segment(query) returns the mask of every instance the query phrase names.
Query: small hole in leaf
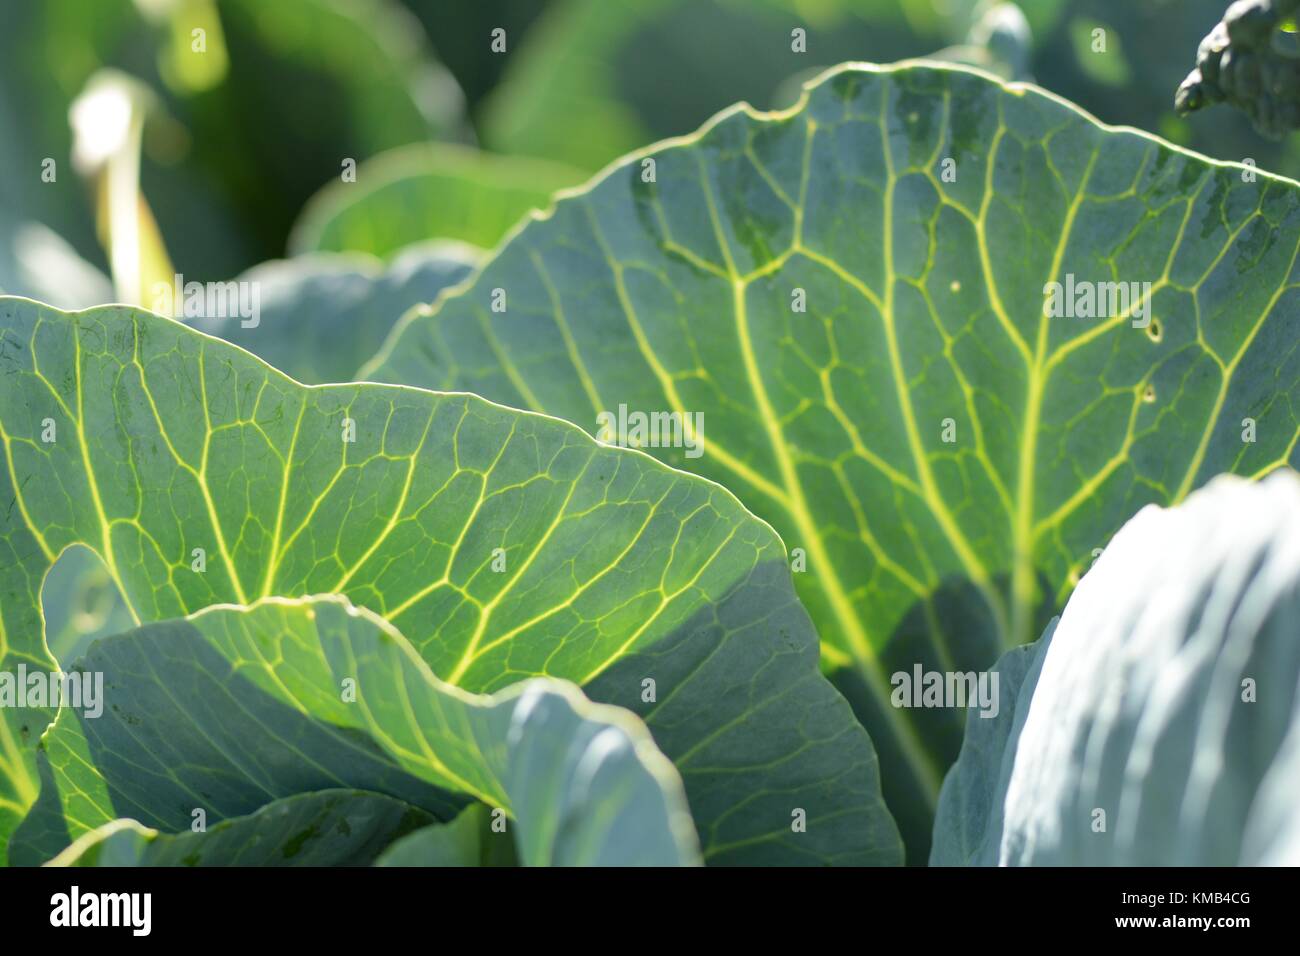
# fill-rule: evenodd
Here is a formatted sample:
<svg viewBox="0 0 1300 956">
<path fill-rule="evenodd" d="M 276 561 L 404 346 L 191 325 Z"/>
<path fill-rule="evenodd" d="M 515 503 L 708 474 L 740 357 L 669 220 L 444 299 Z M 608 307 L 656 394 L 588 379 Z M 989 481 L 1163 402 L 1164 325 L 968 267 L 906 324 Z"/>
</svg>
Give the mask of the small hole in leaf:
<svg viewBox="0 0 1300 956">
<path fill-rule="evenodd" d="M 130 613 L 104 562 L 93 552 L 81 545 L 73 545 L 63 552 L 48 573 L 42 586 L 41 599 L 46 628 L 46 640 L 51 653 L 66 671 L 98 638 L 126 630 L 132 626 Z"/>
<path fill-rule="evenodd" d="M 1156 398 L 1156 392 L 1153 385 L 1148 384 L 1145 389 L 1142 398 L 1143 401 L 1147 403 L 1153 403 Z"/>
<path fill-rule="evenodd" d="M 1162 328 L 1158 319 L 1152 318 L 1146 329 L 1147 335 L 1153 342 L 1157 342 L 1161 341 L 1162 335 Z"/>
</svg>

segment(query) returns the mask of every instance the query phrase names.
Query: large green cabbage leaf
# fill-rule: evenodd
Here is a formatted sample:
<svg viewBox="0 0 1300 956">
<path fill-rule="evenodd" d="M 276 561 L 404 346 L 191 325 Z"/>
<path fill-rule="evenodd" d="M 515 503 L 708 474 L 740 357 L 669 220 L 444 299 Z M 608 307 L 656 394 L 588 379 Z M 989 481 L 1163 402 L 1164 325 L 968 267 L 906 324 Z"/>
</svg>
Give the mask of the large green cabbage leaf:
<svg viewBox="0 0 1300 956">
<path fill-rule="evenodd" d="M 65 548 L 80 543 L 100 554 L 134 617 L 145 623 L 183 616 L 220 603 L 248 604 L 263 597 L 342 594 L 399 628 L 437 677 L 472 693 L 490 693 L 534 674 L 569 679 L 594 699 L 638 712 L 683 778 L 705 860 L 712 862 L 898 862 L 898 832 L 880 797 L 876 755 L 846 703 L 817 671 L 817 638 L 794 592 L 778 536 L 718 485 L 670 469 L 639 452 L 603 447 L 566 422 L 498 407 L 474 396 L 368 384 L 304 387 L 234 346 L 147 312 L 115 306 L 68 314 L 19 298 L 0 299 L 0 669 L 51 668 L 39 601 L 44 575 Z M 38 796 L 37 742 L 55 714 L 50 707 L 5 708 L 0 723 L 0 840 L 6 840 Z M 44 837 L 58 828 L 38 814 L 28 830 Z M 41 802 L 46 811 L 76 797 L 60 790 Z"/>
<path fill-rule="evenodd" d="M 472 391 L 499 402 L 558 415 L 596 433 L 621 412 L 702 414 L 703 446 L 649 449 L 663 460 L 722 482 L 780 532 L 794 559 L 798 591 L 818 627 L 826 666 L 854 704 L 881 752 L 887 798 L 922 859 L 942 776 L 961 744 L 961 714 L 951 709 L 894 709 L 888 699 L 893 672 L 983 670 L 1005 649 L 1035 638 L 1113 532 L 1147 502 L 1173 503 L 1220 471 L 1256 476 L 1300 459 L 1300 308 L 1296 264 L 1300 241 L 1300 188 L 1250 167 L 1215 163 L 1135 131 L 1106 128 L 1057 97 L 963 68 L 911 63 L 884 68 L 849 64 L 824 76 L 790 112 L 759 114 L 741 104 L 693 135 L 634 154 L 515 233 L 470 284 L 429 311 L 409 314 L 365 375 L 385 381 Z"/>
</svg>

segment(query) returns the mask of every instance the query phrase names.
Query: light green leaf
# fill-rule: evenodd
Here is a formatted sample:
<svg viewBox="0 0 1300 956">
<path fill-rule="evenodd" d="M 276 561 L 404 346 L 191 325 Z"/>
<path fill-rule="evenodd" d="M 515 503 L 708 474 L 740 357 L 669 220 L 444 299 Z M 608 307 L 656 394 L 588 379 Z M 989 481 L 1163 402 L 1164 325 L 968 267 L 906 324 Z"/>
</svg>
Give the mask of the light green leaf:
<svg viewBox="0 0 1300 956">
<path fill-rule="evenodd" d="M 1081 72 L 1095 83 L 1122 89 L 1129 87 L 1132 82 L 1132 71 L 1121 45 L 1121 33 L 1108 24 L 1076 16 L 1069 22 L 1068 31 L 1076 61 Z"/>
<path fill-rule="evenodd" d="M 259 265 L 228 283 L 205 287 L 197 301 L 170 291 L 179 318 L 194 327 L 245 348 L 302 383 L 317 384 L 352 380 L 365 350 L 384 337 L 398 318 L 413 306 L 434 300 L 440 292 L 467 277 L 478 255 L 469 245 L 431 241 L 402 250 L 387 268 L 376 258 L 362 254 L 319 253 Z M 132 619 L 103 562 L 85 548 L 75 547 L 65 551 L 46 577 L 42 597 L 48 646 L 55 659 L 66 664 L 80 656 L 94 639 L 128 629 Z M 207 289 L 213 289 L 227 302 L 223 317 L 185 316 L 186 308 L 207 312 Z"/>
<path fill-rule="evenodd" d="M 275 801 L 248 815 L 224 820 L 204 832 L 163 833 L 128 819 L 116 819 L 83 835 L 47 865 L 80 867 L 169 866 L 361 866 L 373 863 L 391 842 L 430 826 L 428 814 L 398 800 L 365 791 L 325 790 Z"/>
<path fill-rule="evenodd" d="M 220 317 L 180 317 L 199 330 L 246 348 L 292 378 L 310 384 L 351 381 L 373 342 L 382 341 L 400 316 L 417 304 L 433 301 L 441 291 L 467 278 L 478 256 L 474 250 L 454 243 L 432 243 L 405 248 L 388 266 L 365 254 L 317 254 L 261 264 L 222 286 L 233 291 L 233 305 Z M 242 304 L 257 306 L 239 311 Z"/>
<path fill-rule="evenodd" d="M 1036 681 L 1026 679 L 1013 706 L 1016 725 L 1001 746 L 972 730 L 944 789 L 935 842 L 935 861 L 1015 865 L 1296 865 L 1300 734 L 1300 477 L 1288 470 L 1255 485 L 1230 476 L 1217 479 L 1173 509 L 1146 508 L 1124 526 L 1073 594 L 1048 645 L 1035 651 Z M 993 800 L 968 799 L 971 781 L 981 778 Z M 978 846 L 960 837 L 973 831 L 987 834 Z"/>
<path fill-rule="evenodd" d="M 844 701 L 817 671 L 817 639 L 794 591 L 778 536 L 718 485 L 672 470 L 640 453 L 600 445 L 570 424 L 493 405 L 474 396 L 368 384 L 303 387 L 233 346 L 149 313 L 117 306 L 68 315 L 23 299 L 0 300 L 0 668 L 50 667 L 37 599 L 45 572 L 66 546 L 83 543 L 101 555 L 134 615 L 144 622 L 169 619 L 221 603 L 245 604 L 267 595 L 343 594 L 398 627 L 437 676 L 470 692 L 490 693 L 533 674 L 569 679 L 590 697 L 638 712 L 683 777 L 705 857 L 710 862 L 898 862 L 898 831 L 881 802 L 875 752 Z M 32 749 L 53 715 L 49 707 L 5 708 L 0 726 L 0 835 L 6 838 L 38 794 Z M 32 826 L 46 834 L 55 829 L 49 817 L 36 813 Z M 132 816 L 113 805 L 103 817 Z"/>
<path fill-rule="evenodd" d="M 476 803 L 466 807 L 452 822 L 430 824 L 394 842 L 375 862 L 376 866 L 399 867 L 429 867 L 510 866 L 515 864 L 513 842 L 501 832 L 492 830 L 492 819 L 485 805 Z"/>
<path fill-rule="evenodd" d="M 760 115 L 742 106 L 724 112 L 696 135 L 635 154 L 514 237 L 466 288 L 432 312 L 404 319 L 366 377 L 468 391 L 508 404 L 552 413 L 600 434 L 601 414 L 675 412 L 703 416 L 703 448 L 649 448 L 663 460 L 722 482 L 777 529 L 806 570 L 795 579 L 822 637 L 825 664 L 856 706 L 881 752 L 888 800 L 922 860 L 940 782 L 961 741 L 960 713 L 952 709 L 894 709 L 888 700 L 892 672 L 983 670 L 1005 649 L 1036 636 L 1111 534 L 1146 502 L 1175 502 L 1219 471 L 1258 475 L 1299 458 L 1300 363 L 1296 256 L 1300 238 L 1300 192 L 1295 184 L 1245 167 L 1213 163 L 1134 131 L 1108 129 L 1050 94 L 958 67 L 903 63 L 895 67 L 845 66 L 826 75 L 791 112 Z M 1130 305 L 1103 305 L 1098 318 L 1047 318 L 1056 282 L 1075 291 L 1101 283 L 1140 283 Z"/>
<path fill-rule="evenodd" d="M 245 317 L 232 314 L 222 318 L 184 318 L 193 326 L 246 348 L 298 381 L 315 384 L 350 380 L 367 344 L 379 340 L 408 308 L 434 299 L 442 290 L 466 277 L 477 255 L 467 246 L 439 242 L 415 245 L 401 252 L 387 270 L 375 258 L 359 254 L 316 254 L 261 265 L 234 279 L 235 286 L 223 285 L 233 309 L 239 304 L 240 289 L 256 288 L 257 319 L 251 328 L 244 328 Z M 77 659 L 96 638 L 128 629 L 131 618 L 102 560 L 82 546 L 66 550 L 47 575 L 42 594 L 47 643 L 54 659 L 67 664 Z"/>
<path fill-rule="evenodd" d="M 528 865 L 683 865 L 698 861 L 698 844 L 677 772 L 656 748 L 643 723 L 623 709 L 591 704 L 571 683 L 545 679 L 525 680 L 488 697 L 468 694 L 435 678 L 409 642 L 380 618 L 335 596 L 301 600 L 267 599 L 247 608 L 220 607 L 99 641 L 74 669 L 84 676 L 103 674 L 103 696 L 90 707 L 65 707 L 42 743 L 64 804 L 64 819 L 74 839 L 121 816 L 174 833 L 188 829 L 197 808 L 212 822 L 246 814 L 274 799 L 334 786 L 365 790 L 401 799 L 446 820 L 471 796 L 514 817 L 520 859 Z"/>
<path fill-rule="evenodd" d="M 355 182 L 332 181 L 307 203 L 290 238 L 290 249 L 297 254 L 312 251 L 362 251 L 386 258 L 407 245 L 432 238 L 455 239 L 486 249 L 496 246 L 511 227 L 530 211 L 547 207 L 554 191 L 580 183 L 585 174 L 548 161 L 498 156 L 464 147 L 441 144 L 420 144 L 386 152 L 358 168 Z"/>
</svg>

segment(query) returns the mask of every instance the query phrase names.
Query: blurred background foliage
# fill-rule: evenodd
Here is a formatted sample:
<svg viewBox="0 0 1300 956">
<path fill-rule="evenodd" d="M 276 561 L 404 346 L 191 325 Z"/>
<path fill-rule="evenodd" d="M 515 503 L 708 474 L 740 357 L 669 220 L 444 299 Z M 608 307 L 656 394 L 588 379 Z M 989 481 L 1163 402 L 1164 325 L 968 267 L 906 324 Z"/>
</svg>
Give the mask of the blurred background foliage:
<svg viewBox="0 0 1300 956">
<path fill-rule="evenodd" d="M 200 281 L 222 279 L 287 252 L 352 250 L 388 256 L 409 240 L 456 239 L 490 249 L 527 208 L 544 205 L 552 190 L 578 183 L 616 157 L 660 138 L 688 133 L 717 111 L 742 98 L 763 109 L 791 104 L 803 80 L 845 59 L 881 62 L 930 55 L 976 63 L 1007 76 L 1034 80 L 1111 123 L 1137 126 L 1222 159 L 1253 158 L 1263 169 L 1300 174 L 1296 137 L 1277 144 L 1255 135 L 1244 118 L 1225 108 L 1183 120 L 1173 116 L 1172 93 L 1193 62 L 1197 42 L 1223 14 L 1223 0 L 879 0 L 10 0 L 0 5 L 0 245 L 0 288 L 41 292 L 32 247 L 62 270 L 80 271 L 81 284 L 53 283 L 68 298 L 98 298 L 111 264 L 105 176 L 74 174 L 69 109 L 106 68 L 134 78 L 146 92 L 139 152 L 142 258 Z M 360 165 L 356 184 L 339 181 L 345 159 Z M 806 53 L 792 51 L 791 30 L 806 30 Z M 40 178 L 47 159 L 55 161 L 55 181 Z M 193 50 L 195 26 L 203 28 L 205 50 Z"/>
</svg>

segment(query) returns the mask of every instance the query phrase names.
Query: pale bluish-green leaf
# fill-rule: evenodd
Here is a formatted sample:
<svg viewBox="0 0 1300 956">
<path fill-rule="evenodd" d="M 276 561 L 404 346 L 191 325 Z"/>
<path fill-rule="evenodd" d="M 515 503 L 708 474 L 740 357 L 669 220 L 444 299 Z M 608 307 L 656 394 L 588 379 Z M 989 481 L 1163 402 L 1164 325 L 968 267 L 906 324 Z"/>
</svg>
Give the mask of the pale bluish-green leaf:
<svg viewBox="0 0 1300 956">
<path fill-rule="evenodd" d="M 961 744 L 961 715 L 952 709 L 892 709 L 887 700 L 889 675 L 917 664 L 943 671 L 985 669 L 1003 649 L 1035 637 L 1111 534 L 1144 503 L 1177 501 L 1219 471 L 1258 475 L 1299 458 L 1300 188 L 1250 167 L 1214 163 L 1137 132 L 1107 128 L 1052 95 L 962 68 L 912 63 L 892 67 L 844 66 L 812 85 L 799 107 L 775 115 L 728 109 L 696 135 L 637 153 L 513 237 L 467 286 L 431 314 L 409 315 L 365 375 L 393 382 L 469 390 L 505 404 L 546 411 L 598 433 L 602 412 L 703 414 L 703 455 L 678 447 L 649 449 L 663 460 L 722 482 L 775 527 L 807 570 L 795 579 L 822 637 L 825 661 L 869 727 L 882 755 L 888 796 L 922 859 L 942 775 Z M 1092 306 L 1094 317 L 1048 317 L 1053 282 L 1089 315 L 1079 289 L 1118 291 L 1101 283 L 1138 283 L 1135 297 Z"/>
<path fill-rule="evenodd" d="M 102 674 L 104 691 L 93 710 L 66 706 L 43 742 L 73 839 L 123 816 L 169 832 L 185 831 L 199 808 L 209 823 L 247 814 L 273 800 L 324 788 L 345 787 L 393 796 L 446 820 L 471 797 L 513 816 L 520 861 L 530 865 L 686 865 L 698 861 L 698 846 L 679 776 L 639 719 L 619 708 L 592 704 L 571 683 L 540 678 L 517 683 L 489 697 L 467 693 L 438 680 L 408 641 L 380 618 L 337 597 L 292 600 L 269 598 L 248 608 L 218 607 L 99 641 L 74 669 L 84 675 Z"/>
<path fill-rule="evenodd" d="M 94 266 L 82 259 L 69 244 L 48 228 L 36 222 L 16 223 L 0 212 L 0 293 L 30 297 L 71 309 L 87 308 L 114 301 L 112 285 L 107 277 Z"/>
<path fill-rule="evenodd" d="M 290 249 L 296 253 L 315 251 L 362 251 L 386 258 L 409 244 L 433 238 L 460 240 L 484 249 L 495 247 L 510 229 L 531 210 L 548 207 L 553 192 L 579 183 L 585 174 L 549 161 L 495 155 L 448 144 L 418 144 L 387 152 L 364 163 L 356 172 L 355 182 L 333 181 L 307 203 L 290 238 Z"/>
<path fill-rule="evenodd" d="M 1038 642 L 1009 649 L 989 672 L 998 674 L 998 714 L 986 717 L 974 709 L 968 711 L 961 753 L 946 777 L 939 797 L 929 863 L 938 866 L 995 863 L 1001 838 L 1001 811 L 1015 755 L 1015 744 L 1026 719 L 1033 692 L 1058 619 L 1054 619 Z"/>
<path fill-rule="evenodd" d="M 1300 545 L 1300 476 L 1287 470 L 1254 485 L 1231 475 L 1215 480 L 1174 509 L 1146 508 L 1124 526 L 1074 592 L 1047 647 L 1032 649 L 1037 682 L 1026 680 L 1015 706 L 1015 726 L 1002 745 L 973 730 L 946 784 L 935 836 L 935 861 L 1014 865 L 1297 865 L 1300 772 Z M 975 799 L 970 783 L 980 779 L 992 799 Z M 976 843 L 962 834 L 985 833 Z"/>
<path fill-rule="evenodd" d="M 186 317 L 179 303 L 176 316 L 203 331 L 247 349 L 292 378 L 311 385 L 351 380 L 375 342 L 383 340 L 397 320 L 412 306 L 434 300 L 442 290 L 462 281 L 472 270 L 478 255 L 467 246 L 439 242 L 405 248 L 387 265 L 366 254 L 316 254 L 262 264 L 221 285 L 231 304 L 220 316 Z"/>
<path fill-rule="evenodd" d="M 185 866 L 362 866 L 374 863 L 392 842 L 434 826 L 427 813 L 393 798 L 363 791 L 327 790 L 277 800 L 248 815 L 227 819 L 201 832 L 163 833 L 129 819 L 117 819 L 86 833 L 46 865 L 78 867 Z"/>
<path fill-rule="evenodd" d="M 68 315 L 23 299 L 0 300 L 0 666 L 50 667 L 37 600 L 46 571 L 66 546 L 82 543 L 101 555 L 134 616 L 146 623 L 271 595 L 343 594 L 400 628 L 437 676 L 470 692 L 490 693 L 534 674 L 570 679 L 592 699 L 638 712 L 683 777 L 705 858 L 713 862 L 898 862 L 898 833 L 881 800 L 875 754 L 845 702 L 817 671 L 817 639 L 794 591 L 779 538 L 720 486 L 668 468 L 638 452 L 603 446 L 567 422 L 508 409 L 469 395 L 369 384 L 302 387 L 240 349 L 158 316 L 121 306 Z M 0 726 L 0 836 L 9 834 L 37 797 L 38 770 L 31 755 L 52 711 L 6 708 Z M 37 813 L 32 826 L 46 835 L 58 829 L 56 818 Z M 106 819 L 132 814 L 101 807 Z"/>
</svg>

